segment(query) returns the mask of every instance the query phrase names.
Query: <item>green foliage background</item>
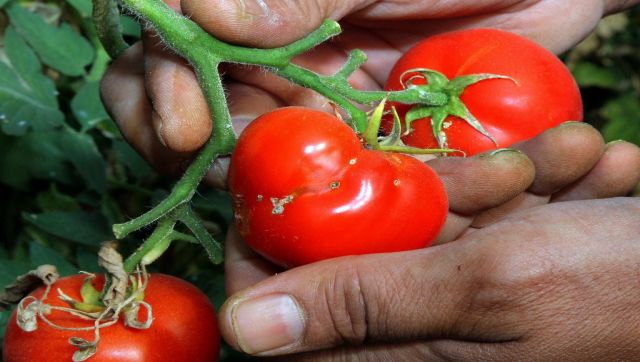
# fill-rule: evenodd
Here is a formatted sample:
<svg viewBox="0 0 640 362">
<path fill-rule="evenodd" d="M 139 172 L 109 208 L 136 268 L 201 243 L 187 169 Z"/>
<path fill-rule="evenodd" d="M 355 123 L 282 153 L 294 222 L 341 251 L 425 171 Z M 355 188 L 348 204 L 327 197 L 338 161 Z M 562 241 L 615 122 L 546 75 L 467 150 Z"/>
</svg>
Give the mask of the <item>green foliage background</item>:
<svg viewBox="0 0 640 362">
<path fill-rule="evenodd" d="M 75 274 L 78 270 L 97 271 L 96 253 L 101 242 L 111 239 L 110 225 L 140 214 L 164 196 L 173 181 L 155 174 L 125 142 L 99 101 L 99 81 L 110 60 L 98 42 L 90 19 L 91 2 L 86 0 L 14 1 L 0 0 L 0 285 L 7 285 L 19 275 L 43 263 L 56 264 L 62 274 Z M 585 103 L 586 119 L 600 129 L 607 140 L 623 139 L 640 144 L 640 8 L 606 18 L 592 35 L 570 52 L 563 56 L 581 86 Z M 154 269 L 182 277 L 196 284 L 218 305 L 223 301 L 222 269 L 212 265 L 197 246 L 176 244 L 154 265 Z M 195 200 L 196 210 L 208 223 L 209 229 L 220 241 L 231 218 L 230 201 L 225 193 L 203 188 Z M 140 27 L 128 18 L 121 18 L 128 39 L 131 43 L 139 37 Z M 122 242 L 121 251 L 128 254 L 145 235 L 139 234 Z M 0 312 L 0 339 L 9 314 Z M 236 360 L 240 357 L 225 350 L 223 360 Z"/>
</svg>

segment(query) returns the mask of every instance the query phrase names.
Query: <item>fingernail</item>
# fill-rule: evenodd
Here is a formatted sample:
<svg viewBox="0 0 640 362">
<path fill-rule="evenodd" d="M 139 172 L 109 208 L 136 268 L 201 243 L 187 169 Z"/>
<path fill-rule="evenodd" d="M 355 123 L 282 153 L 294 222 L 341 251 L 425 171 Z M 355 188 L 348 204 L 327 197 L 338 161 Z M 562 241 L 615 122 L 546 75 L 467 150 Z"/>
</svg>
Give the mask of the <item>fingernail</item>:
<svg viewBox="0 0 640 362">
<path fill-rule="evenodd" d="M 568 127 L 579 126 L 594 127 L 589 124 L 589 123 L 582 121 L 567 121 L 562 123 L 557 127 L 559 128 Z"/>
<path fill-rule="evenodd" d="M 511 148 L 502 148 L 491 151 L 489 154 L 489 156 L 493 156 L 504 153 L 515 154 L 523 154 L 523 152 L 517 149 Z"/>
<path fill-rule="evenodd" d="M 620 139 L 618 140 L 611 141 L 605 144 L 605 150 L 607 150 L 611 148 L 613 146 L 617 144 L 623 143 L 627 143 L 627 141 Z"/>
<path fill-rule="evenodd" d="M 305 326 L 303 313 L 293 298 L 288 295 L 278 294 L 280 295 L 270 295 L 241 301 L 231 309 L 232 328 L 241 350 L 249 354 L 259 354 L 286 347 L 295 344 L 302 336 Z"/>
</svg>

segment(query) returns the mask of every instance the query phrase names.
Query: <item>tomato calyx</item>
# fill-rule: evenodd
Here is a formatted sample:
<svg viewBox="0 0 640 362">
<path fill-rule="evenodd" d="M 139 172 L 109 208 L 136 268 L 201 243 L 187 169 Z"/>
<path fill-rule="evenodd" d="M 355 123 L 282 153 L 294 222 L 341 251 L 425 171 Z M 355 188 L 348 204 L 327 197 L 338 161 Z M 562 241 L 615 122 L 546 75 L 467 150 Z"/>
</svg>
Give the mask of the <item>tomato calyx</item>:
<svg viewBox="0 0 640 362">
<path fill-rule="evenodd" d="M 402 140 L 402 129 L 400 117 L 394 107 L 390 108 L 393 116 L 393 126 L 391 132 L 385 136 L 379 136 L 379 130 L 385 111 L 386 99 L 383 99 L 372 112 L 366 129 L 362 136 L 364 140 L 372 149 L 381 151 L 392 152 L 396 152 L 410 154 L 446 154 L 460 151 L 443 147 L 434 149 L 420 148 L 405 145 Z"/>
<path fill-rule="evenodd" d="M 421 68 L 415 68 L 404 71 L 400 77 L 400 82 L 404 89 L 417 89 L 432 92 L 442 92 L 448 96 L 448 102 L 441 106 L 437 106 L 416 104 L 406 113 L 404 121 L 405 135 L 412 131 L 411 125 L 413 121 L 430 117 L 432 130 L 440 148 L 446 149 L 448 144 L 447 136 L 445 130 L 450 126 L 450 122 L 446 122 L 448 116 L 454 116 L 463 120 L 480 133 L 488 138 L 498 147 L 498 144 L 494 137 L 484 128 L 482 124 L 469 110 L 460 98 L 466 88 L 476 83 L 488 80 L 503 79 L 510 80 L 517 84 L 513 78 L 496 74 L 484 73 L 464 75 L 450 79 L 440 72 L 431 69 Z M 397 123 L 394 119 L 394 129 Z"/>
<path fill-rule="evenodd" d="M 77 348 L 72 357 L 73 361 L 84 361 L 97 353 L 101 329 L 115 325 L 122 318 L 124 326 L 136 329 L 149 329 L 153 321 L 152 309 L 150 304 L 144 301 L 145 290 L 148 284 L 149 276 L 142 263 L 131 275 L 125 272 L 121 255 L 116 251 L 114 243 L 105 243 L 99 253 L 99 265 L 107 270 L 104 283 L 91 273 L 84 273 L 84 279 L 78 290 L 65 290 L 72 295 L 80 295 L 76 300 L 55 285 L 60 276 L 54 265 L 43 265 L 38 268 L 18 277 L 14 283 L 6 287 L 4 292 L 0 293 L 0 310 L 17 303 L 16 314 L 16 324 L 23 332 L 35 332 L 39 327 L 39 323 L 44 323 L 49 327 L 61 331 L 94 331 L 93 341 L 71 336 L 68 343 Z M 55 316 L 51 318 L 52 312 L 71 315 L 70 322 L 75 318 L 89 322 L 88 325 L 79 325 L 74 322 L 75 326 L 60 325 Z M 37 298 L 29 293 L 41 286 L 45 289 Z M 49 300 L 51 294 L 55 294 L 62 303 Z M 95 285 L 102 284 L 102 290 L 98 290 Z M 147 316 L 142 321 L 138 316 Z"/>
</svg>

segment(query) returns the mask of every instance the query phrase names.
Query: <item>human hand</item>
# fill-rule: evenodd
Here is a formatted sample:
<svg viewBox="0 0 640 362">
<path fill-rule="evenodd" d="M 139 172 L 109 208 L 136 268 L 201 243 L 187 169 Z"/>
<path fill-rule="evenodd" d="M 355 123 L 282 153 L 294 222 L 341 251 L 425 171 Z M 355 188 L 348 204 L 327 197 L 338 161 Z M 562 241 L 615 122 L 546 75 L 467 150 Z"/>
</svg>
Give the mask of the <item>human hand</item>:
<svg viewBox="0 0 640 362">
<path fill-rule="evenodd" d="M 267 279 L 234 295 L 221 309 L 221 329 L 226 341 L 245 352 L 261 355 L 283 355 L 276 360 L 315 361 L 370 360 L 390 361 L 411 360 L 562 360 L 575 361 L 598 360 L 633 360 L 639 355 L 640 320 L 637 311 L 640 306 L 638 275 L 639 271 L 640 198 L 613 198 L 604 200 L 560 202 L 515 213 L 487 227 L 472 231 L 454 242 L 417 251 L 338 258 L 293 269 Z M 233 253 L 243 253 L 233 246 Z"/>
<path fill-rule="evenodd" d="M 535 359 L 541 351 L 533 344 L 496 344 L 496 335 L 513 333 L 505 321 L 517 326 L 523 334 L 517 337 L 551 338 L 527 313 L 547 323 L 557 323 L 556 329 L 570 328 L 579 321 L 572 315 L 557 317 L 568 309 L 596 308 L 599 304 L 579 297 L 592 293 L 593 284 L 576 286 L 569 304 L 560 309 L 552 301 L 563 300 L 567 282 L 576 278 L 571 268 L 574 264 L 587 269 L 589 260 L 598 256 L 597 263 L 617 265 L 616 253 L 602 253 L 606 241 L 593 237 L 581 240 L 582 235 L 607 235 L 602 225 L 610 223 L 627 237 L 637 230 L 629 220 L 640 219 L 633 209 L 640 207 L 636 198 L 630 209 L 622 198 L 610 204 L 572 203 L 568 206 L 533 207 L 548 203 L 624 195 L 640 181 L 640 148 L 625 142 L 604 145 L 596 130 L 584 123 L 568 123 L 544 133 L 535 139 L 515 145 L 522 153 L 506 151 L 469 158 L 436 159 L 428 162 L 442 178 L 449 195 L 451 208 L 448 220 L 438 242 L 448 244 L 417 251 L 333 259 L 277 274 L 280 270 L 249 249 L 233 229 L 228 236 L 225 269 L 227 294 L 232 295 L 221 311 L 222 332 L 228 342 L 247 353 L 262 355 L 275 355 L 317 350 L 321 352 L 290 357 L 296 360 L 338 360 L 358 357 L 365 360 L 432 360 L 441 346 L 446 346 L 445 359 Z M 273 295 L 289 295 L 303 310 L 300 315 L 304 324 L 288 328 L 272 303 L 256 312 L 237 305 L 246 300 L 264 300 Z M 495 299 L 483 309 L 456 311 L 470 298 L 483 298 L 486 292 Z M 542 277 L 549 277 L 538 292 L 547 295 L 517 294 L 511 299 L 504 295 L 509 288 L 534 288 Z M 590 322 L 583 325 L 589 330 L 583 335 L 571 335 L 575 342 L 586 344 L 581 354 L 605 345 L 588 344 L 580 339 L 604 326 Z M 472 324 L 455 324 L 469 316 L 483 319 L 496 329 L 473 330 Z M 574 256 L 561 263 L 564 256 L 582 247 L 594 253 Z M 626 308 L 627 299 L 614 297 L 608 303 L 616 308 Z M 527 307 L 523 298 L 539 298 L 545 303 Z M 540 360 L 558 359 L 560 349 L 549 355 L 540 354 Z M 463 351 L 496 353 L 494 358 L 489 355 L 465 355 Z M 468 270 L 463 274 L 455 270 L 456 262 Z M 544 269 L 544 252 L 549 254 L 548 269 Z M 612 233 L 612 251 L 620 246 Z M 637 287 L 630 281 L 623 281 L 623 287 Z M 610 214 L 618 202 L 622 211 Z M 574 353 L 570 358 L 580 360 L 583 355 Z M 618 273 L 613 267 L 601 273 Z M 524 264 L 529 252 L 533 262 Z M 609 318 L 625 318 L 612 312 Z M 432 319 L 442 323 L 434 328 Z M 597 224 L 591 220 L 602 216 Z M 431 315 L 434 304 L 438 310 Z M 490 269 L 499 269 L 503 275 Z"/>
<path fill-rule="evenodd" d="M 603 15 L 640 1 L 587 0 L 521 1 L 401 1 L 382 1 L 356 0 L 342 1 L 314 0 L 295 2 L 280 0 L 248 0 L 236 1 L 214 0 L 165 0 L 175 11 L 183 11 L 206 30 L 225 41 L 259 47 L 279 46 L 300 38 L 319 25 L 324 18 L 340 19 L 345 31 L 340 37 L 298 57 L 296 62 L 321 73 L 332 73 L 342 65 L 349 49 L 360 48 L 368 54 L 369 61 L 349 79 L 355 88 L 370 90 L 380 89 L 390 69 L 402 52 L 424 37 L 438 32 L 471 27 L 496 27 L 522 34 L 557 52 L 564 51 L 588 34 Z M 145 33 L 143 45 L 134 46 L 112 65 L 103 80 L 102 94 L 108 109 L 120 127 L 126 139 L 156 168 L 169 172 L 179 172 L 211 134 L 211 123 L 206 103 L 195 77 L 186 63 L 168 52 L 153 34 Z M 328 101 L 311 90 L 302 89 L 259 69 L 245 66 L 226 66 L 225 71 L 225 84 L 229 98 L 230 110 L 238 131 L 256 116 L 279 106 L 297 105 L 330 110 Z M 210 179 L 220 186 L 227 171 L 223 166 L 210 171 Z"/>
</svg>

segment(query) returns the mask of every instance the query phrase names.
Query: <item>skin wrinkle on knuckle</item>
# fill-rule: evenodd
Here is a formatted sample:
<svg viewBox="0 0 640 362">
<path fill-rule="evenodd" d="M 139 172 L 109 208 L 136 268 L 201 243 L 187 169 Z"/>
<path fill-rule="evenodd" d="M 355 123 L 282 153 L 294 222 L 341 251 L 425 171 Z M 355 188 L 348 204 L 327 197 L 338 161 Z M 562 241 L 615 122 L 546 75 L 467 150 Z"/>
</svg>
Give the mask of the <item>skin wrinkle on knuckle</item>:
<svg viewBox="0 0 640 362">
<path fill-rule="evenodd" d="M 339 345 L 359 345 L 363 344 L 369 333 L 369 312 L 368 302 L 362 289 L 362 282 L 357 267 L 346 264 L 342 264 L 334 270 L 332 276 L 322 289 L 327 309 L 335 336 Z"/>
</svg>

